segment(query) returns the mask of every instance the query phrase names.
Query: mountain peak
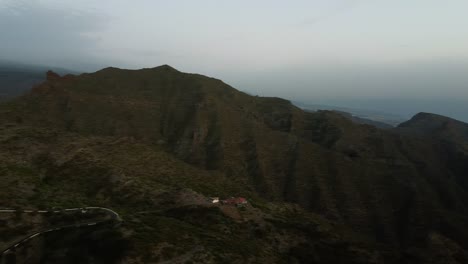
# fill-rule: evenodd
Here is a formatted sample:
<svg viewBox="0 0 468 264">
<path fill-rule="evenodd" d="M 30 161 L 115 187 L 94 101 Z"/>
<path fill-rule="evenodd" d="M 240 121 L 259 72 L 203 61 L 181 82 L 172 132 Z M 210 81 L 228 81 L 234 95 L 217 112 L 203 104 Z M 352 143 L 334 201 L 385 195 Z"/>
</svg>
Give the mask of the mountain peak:
<svg viewBox="0 0 468 264">
<path fill-rule="evenodd" d="M 442 120 L 447 119 L 445 120 L 450 120 L 451 118 L 436 114 L 425 112 L 419 112 L 410 119 L 415 121 L 420 120 L 429 120 L 427 119 L 434 120 Z"/>
<path fill-rule="evenodd" d="M 411 119 L 399 125 L 398 128 L 402 129 L 409 132 L 416 132 L 416 133 L 434 137 L 446 139 L 450 139 L 451 141 L 459 143 L 468 141 L 468 124 L 445 116 L 429 113 L 421 112 L 412 117 Z"/>
<path fill-rule="evenodd" d="M 163 64 L 163 65 L 152 68 L 155 69 L 167 71 L 174 71 L 179 72 L 178 70 L 171 66 L 167 64 Z"/>
<path fill-rule="evenodd" d="M 156 66 L 156 67 L 137 69 L 124 69 L 110 66 L 97 71 L 97 73 L 109 73 L 125 71 L 130 72 L 147 71 L 151 71 L 170 72 L 181 72 L 169 65 L 165 64 L 164 65 Z"/>
<path fill-rule="evenodd" d="M 46 75 L 46 79 L 49 81 L 53 81 L 59 79 L 60 77 L 60 75 L 56 73 L 51 70 L 50 70 L 48 71 L 47 71 Z"/>
<path fill-rule="evenodd" d="M 400 124 L 399 127 L 410 127 L 433 126 L 439 126 L 448 123 L 464 124 L 463 122 L 444 116 L 436 114 L 424 112 L 421 112 L 415 115 L 409 120 Z"/>
</svg>

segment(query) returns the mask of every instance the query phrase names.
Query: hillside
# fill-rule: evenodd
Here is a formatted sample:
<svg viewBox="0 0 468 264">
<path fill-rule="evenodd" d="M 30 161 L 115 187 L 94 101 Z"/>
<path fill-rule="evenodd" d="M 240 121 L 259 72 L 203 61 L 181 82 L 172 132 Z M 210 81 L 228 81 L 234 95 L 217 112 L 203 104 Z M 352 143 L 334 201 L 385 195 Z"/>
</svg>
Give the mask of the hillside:
<svg viewBox="0 0 468 264">
<path fill-rule="evenodd" d="M 468 260 L 468 187 L 466 179 L 468 156 L 441 140 L 405 132 L 400 129 L 382 130 L 369 125 L 357 124 L 336 112 L 326 111 L 307 113 L 280 98 L 253 97 L 238 91 L 219 80 L 195 74 L 182 73 L 166 65 L 160 67 L 135 71 L 109 68 L 90 74 L 59 76 L 49 71 L 47 81 L 33 88 L 28 95 L 0 105 L 0 138 L 1 182 L 0 203 L 7 207 L 102 206 L 117 210 L 126 221 L 121 231 L 129 246 L 121 253 L 125 263 L 146 263 L 150 261 L 170 260 L 174 263 L 217 263 L 228 260 L 233 263 L 307 263 L 312 260 L 318 263 L 462 263 Z M 252 203 L 244 210 L 210 204 L 205 198 L 211 196 L 244 196 Z M 49 256 L 54 248 L 25 253 Z M 454 135 L 463 134 L 458 125 L 452 128 Z"/>
</svg>

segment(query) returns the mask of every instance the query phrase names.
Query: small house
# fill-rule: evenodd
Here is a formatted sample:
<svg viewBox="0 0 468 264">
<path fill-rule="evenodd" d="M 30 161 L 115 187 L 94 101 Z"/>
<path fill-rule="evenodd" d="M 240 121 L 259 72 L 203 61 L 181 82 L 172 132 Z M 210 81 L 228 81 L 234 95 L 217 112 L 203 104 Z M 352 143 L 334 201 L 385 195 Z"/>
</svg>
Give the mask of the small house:
<svg viewBox="0 0 468 264">
<path fill-rule="evenodd" d="M 240 207 L 240 206 L 244 206 L 248 203 L 246 198 L 240 197 L 233 197 L 220 201 L 224 204 L 229 205 L 234 205 Z"/>
</svg>

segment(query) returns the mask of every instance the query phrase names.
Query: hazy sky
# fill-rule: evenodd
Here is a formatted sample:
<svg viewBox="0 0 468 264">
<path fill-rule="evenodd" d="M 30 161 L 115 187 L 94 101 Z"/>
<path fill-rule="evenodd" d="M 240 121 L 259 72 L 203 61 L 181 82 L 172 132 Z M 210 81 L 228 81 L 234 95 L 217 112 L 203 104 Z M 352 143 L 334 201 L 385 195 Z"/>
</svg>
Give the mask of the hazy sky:
<svg viewBox="0 0 468 264">
<path fill-rule="evenodd" d="M 315 103 L 379 109 L 407 116 L 419 111 L 430 111 L 448 115 L 468 121 L 468 0 L 310 0 L 306 1 L 242 0 L 231 1 L 211 0 L 132 0 L 0 0 L 0 59 L 65 67 L 89 71 L 110 65 L 125 68 L 138 68 L 169 64 L 183 71 L 196 72 L 220 78 L 237 88 L 254 94 L 278 96 Z"/>
</svg>

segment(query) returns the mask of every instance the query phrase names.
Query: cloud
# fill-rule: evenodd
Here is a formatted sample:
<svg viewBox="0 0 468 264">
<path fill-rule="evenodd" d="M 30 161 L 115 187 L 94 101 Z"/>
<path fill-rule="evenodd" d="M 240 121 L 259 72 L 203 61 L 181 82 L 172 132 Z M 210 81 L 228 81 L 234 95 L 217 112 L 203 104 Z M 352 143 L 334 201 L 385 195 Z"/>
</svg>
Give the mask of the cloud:
<svg viewBox="0 0 468 264">
<path fill-rule="evenodd" d="M 0 49 L 2 52 L 2 59 L 20 61 L 30 63 L 54 65 L 71 65 L 70 61 L 79 62 L 93 62 L 94 59 L 91 51 L 95 48 L 99 39 L 97 34 L 105 25 L 105 18 L 100 14 L 82 10 L 68 8 L 64 6 L 53 5 L 37 1 L 10 1 L 0 0 L 0 35 L 2 40 L 0 43 Z"/>
</svg>

